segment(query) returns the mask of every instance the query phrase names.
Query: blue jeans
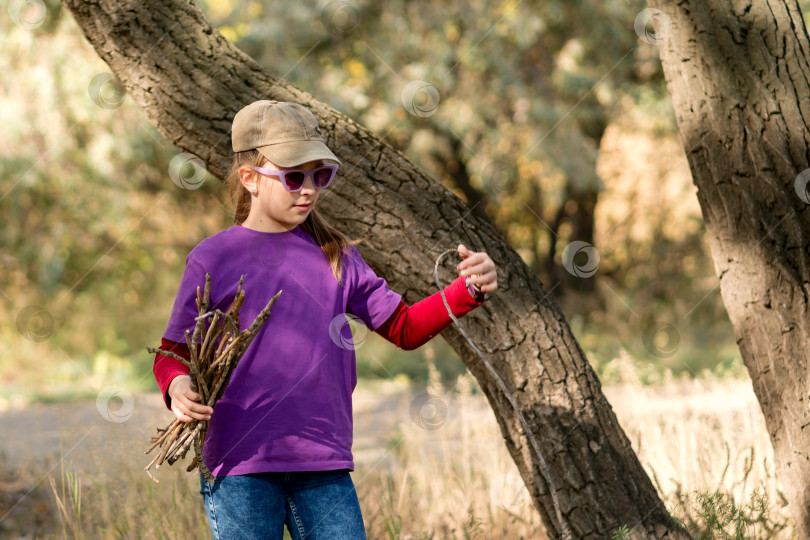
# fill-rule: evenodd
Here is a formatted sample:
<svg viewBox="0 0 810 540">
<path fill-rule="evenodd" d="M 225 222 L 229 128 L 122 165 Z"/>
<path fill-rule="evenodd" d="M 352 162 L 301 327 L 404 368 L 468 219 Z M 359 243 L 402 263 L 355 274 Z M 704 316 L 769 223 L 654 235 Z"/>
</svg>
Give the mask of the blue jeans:
<svg viewBox="0 0 810 540">
<path fill-rule="evenodd" d="M 216 477 L 215 484 L 209 484 L 200 473 L 200 489 L 214 540 L 282 540 L 285 524 L 294 540 L 366 540 L 366 535 L 358 499 L 348 468 L 338 470 L 320 471 L 272 472 Z"/>
</svg>

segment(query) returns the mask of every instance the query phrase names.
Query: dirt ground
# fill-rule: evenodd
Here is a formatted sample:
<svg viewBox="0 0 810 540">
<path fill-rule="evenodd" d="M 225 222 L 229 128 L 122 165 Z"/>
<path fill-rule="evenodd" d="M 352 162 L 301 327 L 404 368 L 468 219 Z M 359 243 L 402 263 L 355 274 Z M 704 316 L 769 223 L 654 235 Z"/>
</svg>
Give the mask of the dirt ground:
<svg viewBox="0 0 810 540">
<path fill-rule="evenodd" d="M 11 408 L 0 413 L 0 433 L 7 434 L 0 441 L 0 449 L 7 467 L 12 468 L 24 463 L 51 455 L 61 455 L 78 469 L 95 477 L 105 474 L 104 455 L 130 453 L 146 465 L 154 455 L 143 455 L 158 427 L 164 427 L 174 419 L 173 413 L 166 408 L 159 393 L 123 394 L 111 400 L 109 413 L 103 400 L 101 412 L 95 402 L 87 401 L 58 404 L 33 404 L 17 409 Z M 353 397 L 355 432 L 353 449 L 356 465 L 365 462 L 376 462 L 385 455 L 385 444 L 395 432 L 397 423 L 408 418 L 409 397 L 400 389 L 383 391 L 356 391 Z M 385 467 L 386 463 L 380 463 L 377 467 Z M 396 458 L 388 455 L 387 460 Z"/>
<path fill-rule="evenodd" d="M 104 475 L 104 454 L 132 454 L 135 460 L 140 459 L 146 464 L 149 460 L 143 453 L 158 426 L 163 427 L 173 420 L 173 415 L 165 406 L 159 393 L 139 394 L 122 394 L 123 398 L 109 400 L 109 409 L 92 401 L 57 404 L 37 404 L 0 411 L 0 433 L 7 434 L 0 442 L 0 450 L 8 467 L 60 452 L 80 470 L 92 475 Z M 632 441 L 633 426 L 642 421 L 642 417 L 697 411 L 702 415 L 720 414 L 730 411 L 744 412 L 752 425 L 765 427 L 749 381 L 730 381 L 719 384 L 693 381 L 660 388 L 618 386 L 602 388 L 619 419 Z M 409 407 L 412 397 L 403 385 L 390 384 L 368 389 L 357 388 L 353 396 L 355 426 L 353 450 L 356 468 L 370 462 L 381 468 L 390 467 L 396 457 L 386 450 L 386 445 L 395 436 L 399 422 L 410 421 Z"/>
</svg>

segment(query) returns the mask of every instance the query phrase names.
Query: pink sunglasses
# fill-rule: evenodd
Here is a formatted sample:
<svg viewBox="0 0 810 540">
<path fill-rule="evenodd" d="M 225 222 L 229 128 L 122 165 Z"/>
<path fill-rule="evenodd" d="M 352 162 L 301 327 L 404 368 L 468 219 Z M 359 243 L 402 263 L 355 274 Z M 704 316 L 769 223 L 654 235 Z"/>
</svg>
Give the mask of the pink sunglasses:
<svg viewBox="0 0 810 540">
<path fill-rule="evenodd" d="M 301 190 L 305 181 L 307 176 L 311 176 L 315 189 L 323 189 L 329 186 L 337 171 L 339 166 L 336 164 L 324 164 L 312 170 L 295 170 L 291 169 L 280 171 L 253 166 L 251 168 L 263 175 L 268 176 L 274 175 L 279 177 L 283 185 L 288 192 L 297 192 Z"/>
</svg>

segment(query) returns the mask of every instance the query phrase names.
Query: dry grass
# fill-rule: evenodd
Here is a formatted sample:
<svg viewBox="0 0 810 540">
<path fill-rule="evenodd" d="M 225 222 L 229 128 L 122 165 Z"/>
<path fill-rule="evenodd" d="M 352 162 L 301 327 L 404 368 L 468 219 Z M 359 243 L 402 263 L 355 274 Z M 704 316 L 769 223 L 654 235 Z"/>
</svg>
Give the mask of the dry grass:
<svg viewBox="0 0 810 540">
<path fill-rule="evenodd" d="M 387 381 L 373 387 L 363 384 L 355 391 L 356 434 L 354 479 L 370 539 L 507 538 L 545 538 L 544 530 L 521 479 L 502 442 L 493 413 L 471 377 L 460 377 L 454 394 L 443 394 L 434 375 L 428 392 L 442 399 L 413 407 L 414 397 L 400 381 Z M 754 499 L 755 487 L 768 496 L 767 518 L 772 521 L 786 517 L 773 473 L 772 454 L 761 415 L 748 381 L 672 382 L 664 387 L 613 386 L 603 389 L 647 471 L 657 479 L 669 507 L 675 516 L 698 523 L 716 518 L 700 513 L 704 510 L 721 509 L 722 498 L 710 498 L 718 487 L 740 505 Z M 75 465 L 71 458 L 60 462 L 58 455 L 11 470 L 0 470 L 0 538 L 204 538 L 210 536 L 199 493 L 197 475 L 184 472 L 182 463 L 158 470 L 160 485 L 152 484 L 143 472 L 145 439 L 136 425 L 123 423 L 104 437 L 119 436 L 115 448 L 104 447 L 92 460 L 97 466 Z M 762 523 L 744 526 L 744 535 L 725 537 L 765 538 L 779 535 L 763 532 Z M 154 415 L 164 418 L 168 411 L 155 408 L 143 422 L 153 422 Z M 144 404 L 161 398 L 152 393 L 144 398 Z M 703 498 L 690 490 L 702 490 Z"/>
</svg>

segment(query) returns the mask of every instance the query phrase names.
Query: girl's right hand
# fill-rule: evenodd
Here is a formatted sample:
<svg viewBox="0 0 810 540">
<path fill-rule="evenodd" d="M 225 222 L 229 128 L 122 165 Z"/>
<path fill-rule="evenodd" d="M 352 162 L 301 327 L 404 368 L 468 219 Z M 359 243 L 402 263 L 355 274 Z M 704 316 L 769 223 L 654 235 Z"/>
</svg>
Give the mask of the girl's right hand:
<svg viewBox="0 0 810 540">
<path fill-rule="evenodd" d="M 179 420 L 186 422 L 191 422 L 195 420 L 210 420 L 213 409 L 203 404 L 198 402 L 202 400 L 202 395 L 191 390 L 191 380 L 189 375 L 180 375 L 172 379 L 168 391 L 169 396 L 171 399 L 171 409 Z"/>
</svg>

